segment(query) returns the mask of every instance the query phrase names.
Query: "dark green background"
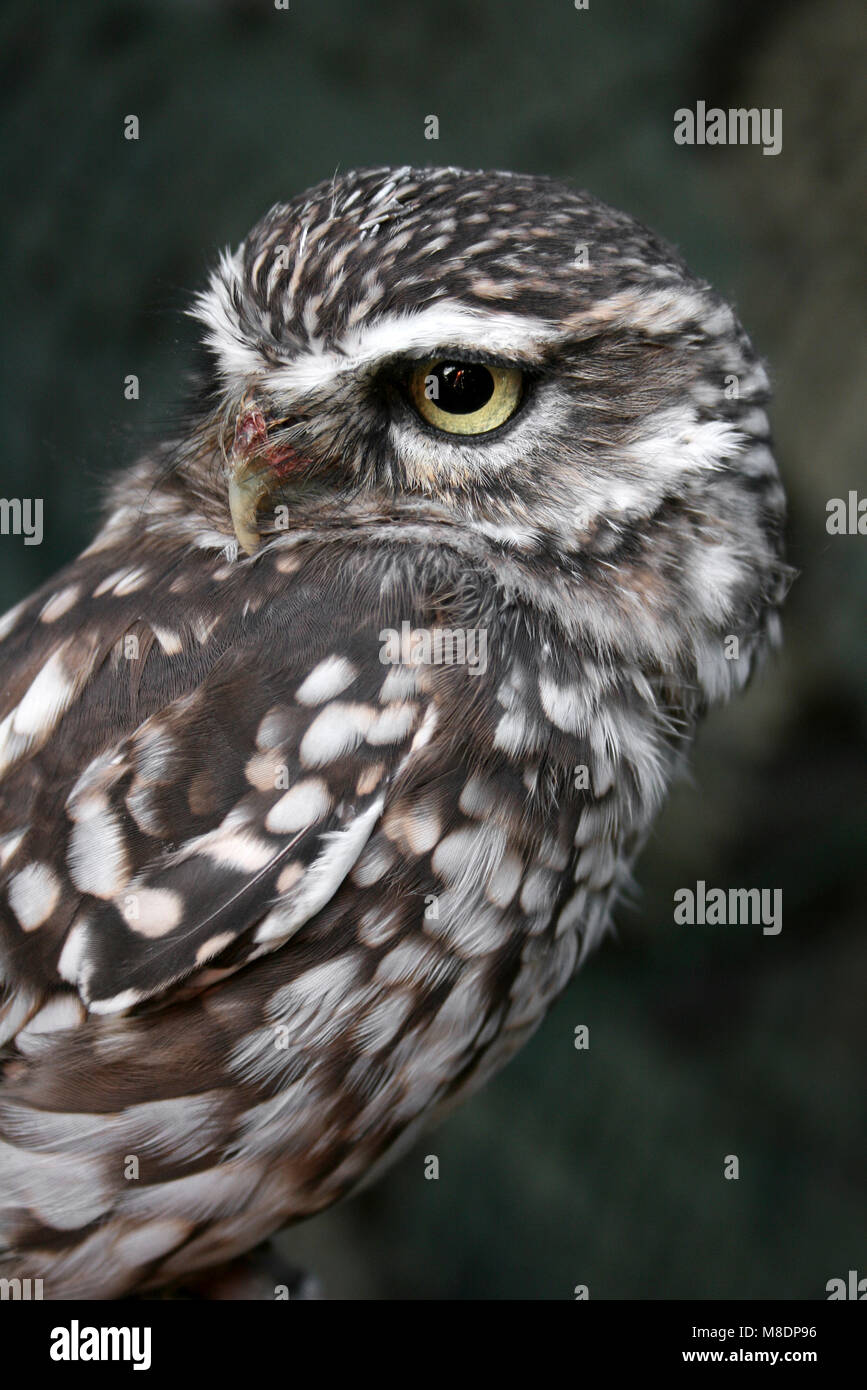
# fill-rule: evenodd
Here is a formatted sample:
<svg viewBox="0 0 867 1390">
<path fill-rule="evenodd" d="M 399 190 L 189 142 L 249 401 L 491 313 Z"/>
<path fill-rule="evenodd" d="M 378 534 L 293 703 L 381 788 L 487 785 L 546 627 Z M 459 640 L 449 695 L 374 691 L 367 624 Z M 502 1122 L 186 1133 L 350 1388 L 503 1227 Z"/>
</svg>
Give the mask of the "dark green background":
<svg viewBox="0 0 867 1390">
<path fill-rule="evenodd" d="M 93 531 L 101 479 L 171 423 L 194 331 L 180 313 L 220 245 L 238 240 L 269 204 L 355 163 L 442 163 L 542 171 L 572 179 L 656 227 L 734 302 L 772 368 L 779 458 L 791 499 L 790 558 L 801 572 L 786 610 L 786 650 L 744 700 L 712 719 L 700 742 L 693 783 L 676 789 L 639 868 L 640 895 L 518 1060 L 366 1195 L 288 1234 L 286 1248 L 318 1273 L 330 1297 L 568 1298 L 579 1282 L 595 1297 L 822 1298 L 829 1278 L 867 1269 L 865 1155 L 865 652 L 863 636 L 867 538 L 827 536 L 825 502 L 863 484 L 864 319 L 857 278 L 864 157 L 864 26 L 861 5 L 599 0 L 577 13 L 570 0 L 352 4 L 345 0 L 220 3 L 78 1 L 72 5 L 6 4 L 3 26 L 4 384 L 0 495 L 45 498 L 46 543 L 0 538 L 0 598 L 5 608 L 77 551 Z M 674 109 L 697 101 L 783 108 L 783 151 L 677 148 L 672 139 Z M 671 894 L 701 878 L 714 885 L 783 888 L 784 928 L 774 939 L 751 927 L 674 927 Z M 141 376 L 142 400 L 126 403 L 121 383 L 128 372 Z M 576 1024 L 590 1024 L 590 1052 L 573 1050 Z M 724 1155 L 740 1156 L 740 1181 L 723 1180 Z M 424 1181 L 423 1156 L 440 1156 L 440 1181 Z M 123 140 L 123 117 L 140 116 L 141 140 Z M 440 117 L 439 142 L 424 141 L 427 114 Z"/>
</svg>

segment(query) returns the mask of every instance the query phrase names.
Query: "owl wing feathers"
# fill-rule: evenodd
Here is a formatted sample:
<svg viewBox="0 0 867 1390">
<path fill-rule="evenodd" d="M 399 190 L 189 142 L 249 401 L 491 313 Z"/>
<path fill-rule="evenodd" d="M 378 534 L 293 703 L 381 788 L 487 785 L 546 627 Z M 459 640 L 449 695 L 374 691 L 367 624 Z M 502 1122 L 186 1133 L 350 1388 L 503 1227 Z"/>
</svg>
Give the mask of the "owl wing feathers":
<svg viewBox="0 0 867 1390">
<path fill-rule="evenodd" d="M 6 677 L 8 643 L 0 643 L 0 724 L 7 732 L 0 824 L 8 862 L 0 883 L 0 937 L 6 994 L 0 1041 L 11 1039 L 0 1100 L 0 1271 L 14 1273 L 21 1249 L 54 1296 L 104 1296 L 183 1275 L 337 1199 L 429 1112 L 441 1110 L 498 1069 L 528 1035 L 575 968 L 578 930 L 604 918 L 615 868 L 592 842 L 573 865 L 576 822 L 592 795 L 569 796 L 562 769 L 589 759 L 580 738 L 547 721 L 520 631 L 510 634 L 508 680 L 493 642 L 485 681 L 461 664 L 383 663 L 382 627 L 455 621 L 446 599 L 481 614 L 478 598 L 425 573 L 416 556 L 342 565 L 323 547 L 290 570 L 291 548 L 264 550 L 251 564 L 190 552 L 182 570 L 136 545 L 136 578 L 107 586 L 108 556 L 95 573 L 73 566 L 9 634 L 24 672 L 13 689 Z M 562 930 L 557 929 L 566 885 L 582 897 Z M 142 1156 L 141 1183 L 127 1181 L 128 1156 Z"/>
<path fill-rule="evenodd" d="M 181 980 L 217 978 L 206 970 L 232 971 L 280 945 L 329 900 L 359 857 L 382 811 L 386 791 L 433 714 L 431 699 L 407 698 L 407 680 L 389 683 L 373 625 L 340 618 L 321 592 L 286 598 L 291 585 L 267 562 L 255 566 L 256 582 L 239 628 L 223 630 L 214 593 L 217 561 L 199 562 L 199 584 L 185 584 L 183 614 L 169 592 L 171 570 L 149 591 L 138 589 L 121 605 L 101 602 L 111 591 L 74 603 L 48 625 L 37 614 L 85 588 L 74 567 L 24 612 L 7 642 L 19 682 L 1 708 L 5 760 L 0 831 L 7 858 L 0 924 L 7 961 L 6 991 L 28 999 L 27 1019 L 63 981 L 95 1012 L 115 1012 L 164 993 Z M 80 750 L 76 766 L 64 766 L 70 743 Z M 280 612 L 268 602 L 279 578 Z M 20 676 L 25 626 L 27 651 L 25 679 Z M 287 626 L 286 607 L 304 619 Z M 237 613 L 240 595 L 227 608 Z"/>
<path fill-rule="evenodd" d="M 299 709 L 286 699 L 266 704 L 267 672 L 253 668 L 222 683 L 226 709 L 243 711 L 244 733 L 236 727 L 234 745 L 222 761 L 202 743 L 219 748 L 219 722 L 210 741 L 186 723 L 192 711 L 171 705 L 90 770 L 98 792 L 83 778 L 66 805 L 75 825 L 69 856 L 86 860 L 91 850 L 86 842 L 78 850 L 77 832 L 104 844 L 127 815 L 154 844 L 143 862 L 119 840 L 112 895 L 89 902 L 67 938 L 58 968 L 95 1012 L 114 1011 L 153 995 L 219 955 L 231 969 L 277 946 L 328 901 L 361 852 L 383 805 L 385 786 L 406 752 L 416 727 L 417 711 L 404 709 L 399 719 L 393 711 L 334 699 L 314 711 Z M 172 760 L 196 809 L 224 804 L 233 791 L 231 807 L 215 826 L 175 844 L 171 837 L 171 819 L 160 810 L 176 799 L 178 783 L 159 776 Z M 387 720 L 392 722 L 386 756 L 374 764 L 357 759 L 359 743 L 381 736 Z M 214 698 L 207 679 L 179 707 Z M 240 774 L 249 785 L 236 786 Z"/>
</svg>

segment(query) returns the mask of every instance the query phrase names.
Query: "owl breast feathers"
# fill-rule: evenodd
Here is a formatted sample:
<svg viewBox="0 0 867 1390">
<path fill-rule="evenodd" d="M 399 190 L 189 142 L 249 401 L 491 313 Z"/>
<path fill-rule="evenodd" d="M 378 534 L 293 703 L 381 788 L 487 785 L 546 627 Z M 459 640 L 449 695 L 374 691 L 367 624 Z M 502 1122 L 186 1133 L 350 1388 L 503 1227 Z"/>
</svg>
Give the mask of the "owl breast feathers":
<svg viewBox="0 0 867 1390">
<path fill-rule="evenodd" d="M 3 620 L 0 647 L 0 1276 L 43 1278 L 46 1298 L 109 1297 L 162 1284 L 232 1258 L 283 1225 L 326 1207 L 395 1156 L 427 1124 L 501 1066 L 528 1036 L 598 938 L 703 710 L 742 686 L 775 633 L 786 576 L 780 549 L 784 501 L 769 445 L 766 374 L 730 309 L 665 246 L 627 217 L 545 178 L 442 169 L 349 172 L 270 212 L 234 255 L 225 255 L 196 304 L 208 357 L 183 432 L 115 481 L 105 524 L 88 550 Z"/>
</svg>

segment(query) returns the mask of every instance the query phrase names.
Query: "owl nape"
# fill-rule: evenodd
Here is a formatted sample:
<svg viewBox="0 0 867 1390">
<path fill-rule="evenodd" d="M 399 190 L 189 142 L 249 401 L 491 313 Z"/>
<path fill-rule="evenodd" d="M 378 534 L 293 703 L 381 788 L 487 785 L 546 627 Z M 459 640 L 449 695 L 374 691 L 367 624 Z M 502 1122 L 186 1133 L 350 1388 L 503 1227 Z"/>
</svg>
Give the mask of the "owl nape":
<svg viewBox="0 0 867 1390">
<path fill-rule="evenodd" d="M 310 1296 L 311 1285 L 272 1262 L 250 1269 L 253 1248 L 368 1183 L 518 1051 L 600 939 L 704 712 L 743 688 L 777 634 L 788 573 L 781 554 L 785 502 L 770 446 L 767 374 L 731 309 L 662 242 L 629 217 L 545 177 L 456 169 L 378 168 L 345 173 L 270 211 L 234 253 L 225 253 L 194 305 L 209 365 L 186 428 L 118 475 L 93 544 L 0 623 L 0 1277 L 43 1280 L 45 1298 L 116 1298 L 172 1288 L 194 1296 Z"/>
</svg>

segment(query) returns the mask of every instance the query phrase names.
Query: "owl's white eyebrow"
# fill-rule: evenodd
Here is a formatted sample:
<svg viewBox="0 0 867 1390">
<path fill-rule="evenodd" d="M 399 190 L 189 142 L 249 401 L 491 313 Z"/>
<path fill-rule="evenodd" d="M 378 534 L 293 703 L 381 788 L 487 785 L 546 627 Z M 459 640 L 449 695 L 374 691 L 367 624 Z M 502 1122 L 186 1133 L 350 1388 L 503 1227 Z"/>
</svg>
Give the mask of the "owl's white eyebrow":
<svg viewBox="0 0 867 1390">
<path fill-rule="evenodd" d="M 541 319 L 509 313 L 478 311 L 458 304 L 440 303 L 419 311 L 383 317 L 369 326 L 355 329 L 338 341 L 337 350 L 363 363 L 411 352 L 448 345 L 478 352 L 531 355 L 538 347 L 562 336 L 562 327 Z"/>
</svg>

